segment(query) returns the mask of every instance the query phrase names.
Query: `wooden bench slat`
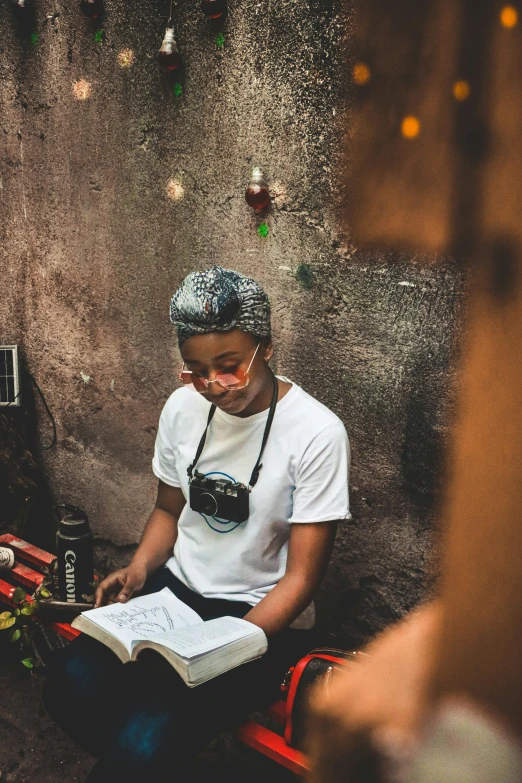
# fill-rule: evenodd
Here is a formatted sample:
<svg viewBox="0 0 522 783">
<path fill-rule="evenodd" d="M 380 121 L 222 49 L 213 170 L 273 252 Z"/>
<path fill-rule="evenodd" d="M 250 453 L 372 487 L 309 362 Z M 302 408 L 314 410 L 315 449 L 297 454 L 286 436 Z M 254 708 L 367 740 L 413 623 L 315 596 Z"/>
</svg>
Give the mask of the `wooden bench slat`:
<svg viewBox="0 0 522 783">
<path fill-rule="evenodd" d="M 0 602 L 4 602 L 11 606 L 15 606 L 15 603 L 11 600 L 14 593 L 16 588 L 14 585 L 10 584 L 4 580 L 0 579 Z"/>
<path fill-rule="evenodd" d="M 6 545 L 13 548 L 19 557 L 26 560 L 35 565 L 50 567 L 57 557 L 37 547 L 22 540 L 11 534 L 4 534 L 0 536 L 0 545 Z"/>
<path fill-rule="evenodd" d="M 304 777 L 308 771 L 307 761 L 305 755 L 301 752 L 287 745 L 283 737 L 253 721 L 248 721 L 236 729 L 236 737 L 242 742 L 275 761 L 296 774 Z"/>
<path fill-rule="evenodd" d="M 17 561 L 9 573 L 15 581 L 20 582 L 25 587 L 32 588 L 32 592 L 41 584 L 46 576 Z"/>
<path fill-rule="evenodd" d="M 49 628 L 57 633 L 66 639 L 70 641 L 74 640 L 81 632 L 74 628 L 68 623 L 54 622 L 49 624 Z"/>
</svg>

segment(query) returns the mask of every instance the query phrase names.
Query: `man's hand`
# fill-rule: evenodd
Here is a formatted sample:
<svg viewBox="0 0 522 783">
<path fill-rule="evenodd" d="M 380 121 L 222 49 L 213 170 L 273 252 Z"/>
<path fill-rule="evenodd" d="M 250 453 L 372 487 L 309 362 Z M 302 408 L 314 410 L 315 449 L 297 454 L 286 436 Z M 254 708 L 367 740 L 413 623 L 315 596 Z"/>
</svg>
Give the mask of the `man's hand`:
<svg viewBox="0 0 522 783">
<path fill-rule="evenodd" d="M 138 564 L 131 563 L 128 567 L 117 570 L 105 578 L 96 589 L 95 598 L 95 608 L 108 604 L 119 602 L 126 602 L 134 594 L 142 588 L 145 583 L 147 575 L 147 571 L 145 567 Z"/>
</svg>

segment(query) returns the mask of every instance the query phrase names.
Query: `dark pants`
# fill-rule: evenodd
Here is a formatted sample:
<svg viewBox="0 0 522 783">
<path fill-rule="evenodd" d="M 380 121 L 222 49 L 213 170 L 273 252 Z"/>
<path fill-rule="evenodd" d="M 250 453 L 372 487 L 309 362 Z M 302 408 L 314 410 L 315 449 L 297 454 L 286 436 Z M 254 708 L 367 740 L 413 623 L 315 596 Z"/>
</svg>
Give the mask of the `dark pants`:
<svg viewBox="0 0 522 783">
<path fill-rule="evenodd" d="M 49 665 L 49 674 L 44 690 L 44 703 L 50 715 L 70 737 L 99 759 L 87 779 L 91 783 L 136 783 L 154 779 L 155 783 L 176 783 L 199 750 L 220 732 L 240 723 L 249 713 L 262 708 L 278 698 L 280 684 L 286 671 L 314 645 L 314 634 L 310 631 L 287 629 L 269 640 L 268 650 L 263 657 L 238 667 L 194 688 L 188 688 L 168 663 L 156 652 L 144 650 L 138 661 L 124 664 L 106 647 L 90 637 L 82 635 L 65 648 L 54 652 Z M 204 598 L 190 590 L 172 575 L 168 569 L 162 568 L 147 582 L 144 593 L 156 592 L 166 586 L 205 620 L 224 615 L 243 616 L 252 608 L 246 603 Z"/>
</svg>

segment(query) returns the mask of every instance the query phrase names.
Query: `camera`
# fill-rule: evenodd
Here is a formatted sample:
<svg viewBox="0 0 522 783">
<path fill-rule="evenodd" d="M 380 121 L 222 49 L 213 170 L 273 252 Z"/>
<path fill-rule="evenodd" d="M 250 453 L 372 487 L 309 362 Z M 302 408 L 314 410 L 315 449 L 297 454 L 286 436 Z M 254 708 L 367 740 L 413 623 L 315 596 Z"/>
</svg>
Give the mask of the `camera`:
<svg viewBox="0 0 522 783">
<path fill-rule="evenodd" d="M 246 521 L 249 516 L 249 489 L 246 485 L 226 479 L 211 479 L 196 471 L 194 475 L 189 482 L 189 496 L 190 508 L 197 512 L 220 519 L 238 523 Z"/>
<path fill-rule="evenodd" d="M 221 520 L 239 524 L 248 520 L 249 514 L 249 494 L 252 488 L 256 485 L 262 465 L 261 461 L 270 431 L 276 408 L 278 397 L 278 383 L 276 377 L 272 372 L 273 389 L 272 398 L 258 458 L 252 472 L 248 486 L 229 479 L 212 479 L 199 472 L 195 468 L 204 449 L 208 430 L 216 410 L 215 404 L 210 406 L 206 427 L 201 438 L 193 461 L 187 468 L 187 474 L 189 478 L 189 503 L 191 509 L 201 514 L 211 516 Z"/>
</svg>

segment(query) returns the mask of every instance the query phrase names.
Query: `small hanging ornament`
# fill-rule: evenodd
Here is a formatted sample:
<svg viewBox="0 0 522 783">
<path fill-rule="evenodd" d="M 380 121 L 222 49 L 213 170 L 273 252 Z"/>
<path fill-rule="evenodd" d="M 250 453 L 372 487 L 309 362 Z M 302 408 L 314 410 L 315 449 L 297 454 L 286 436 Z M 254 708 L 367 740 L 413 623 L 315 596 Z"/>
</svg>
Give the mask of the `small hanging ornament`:
<svg viewBox="0 0 522 783">
<path fill-rule="evenodd" d="M 165 69 L 169 71 L 173 71 L 179 68 L 182 64 L 182 60 L 175 38 L 175 34 L 172 20 L 173 4 L 173 0 L 170 0 L 170 12 L 164 37 L 160 48 L 157 54 L 157 59 L 160 65 Z"/>
<path fill-rule="evenodd" d="M 157 59 L 160 65 L 165 69 L 169 71 L 174 71 L 181 65 L 182 61 L 175 38 L 174 27 L 167 27 L 162 44 L 158 52 Z"/>
<path fill-rule="evenodd" d="M 252 172 L 251 179 L 245 194 L 245 198 L 250 207 L 257 211 L 260 211 L 268 205 L 270 198 L 268 187 L 260 168 L 255 167 Z"/>
<path fill-rule="evenodd" d="M 226 5 L 226 0 L 201 0 L 200 6 L 202 11 L 208 19 L 212 20 L 216 20 L 221 18 L 225 14 L 227 6 Z"/>
<path fill-rule="evenodd" d="M 14 0 L 14 5 L 15 5 L 20 8 L 26 8 L 25 1 L 26 0 Z"/>
<path fill-rule="evenodd" d="M 94 20 L 100 17 L 103 13 L 104 9 L 103 0 L 80 0 L 80 8 L 83 14 L 89 18 Z"/>
</svg>

